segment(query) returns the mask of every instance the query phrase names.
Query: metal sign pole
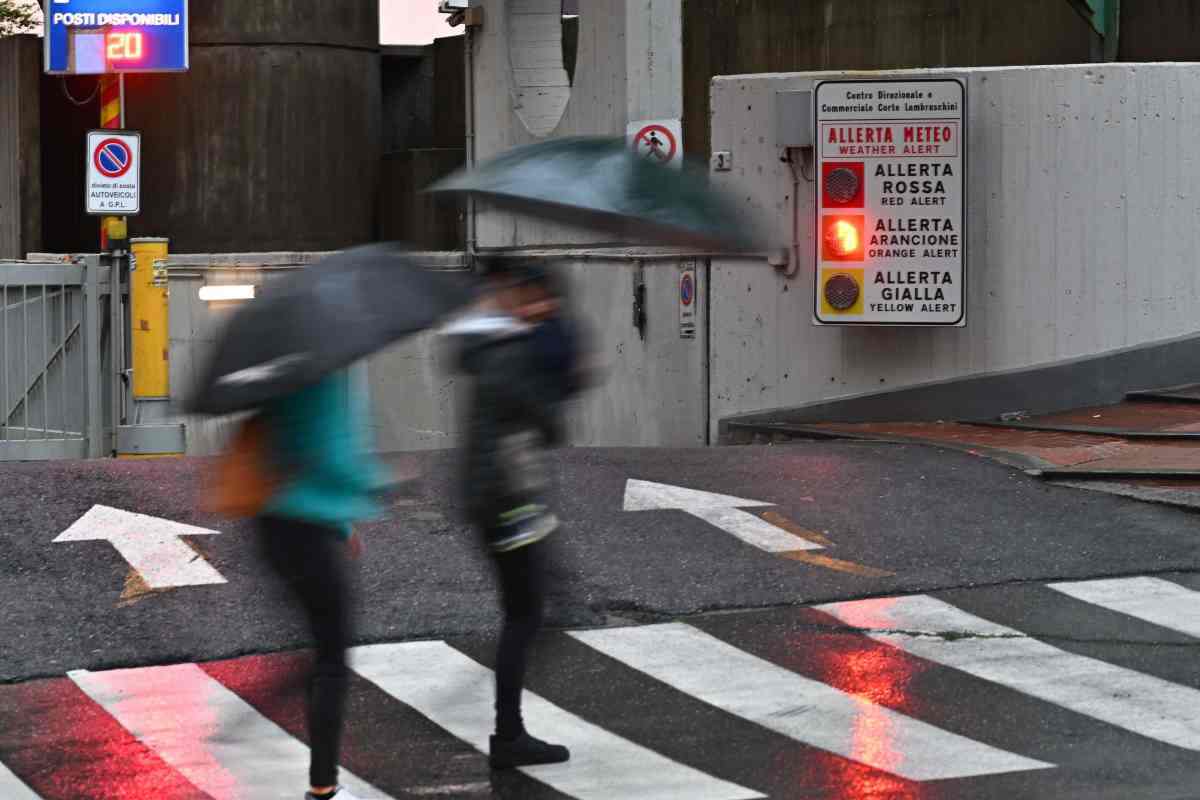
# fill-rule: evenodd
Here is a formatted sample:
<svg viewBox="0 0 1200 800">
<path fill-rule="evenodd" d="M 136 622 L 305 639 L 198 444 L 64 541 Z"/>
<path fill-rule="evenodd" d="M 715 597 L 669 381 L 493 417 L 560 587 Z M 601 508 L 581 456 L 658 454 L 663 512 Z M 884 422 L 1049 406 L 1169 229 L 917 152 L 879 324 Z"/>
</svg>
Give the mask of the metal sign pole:
<svg viewBox="0 0 1200 800">
<path fill-rule="evenodd" d="M 83 317 L 84 366 L 86 385 L 85 433 L 87 440 L 87 458 L 101 458 L 104 454 L 103 442 L 105 425 L 102 415 L 103 401 L 100 393 L 102 384 L 100 341 L 102 326 L 100 318 L 100 283 L 99 278 L 101 259 L 100 255 L 91 255 L 84 258 Z"/>
<path fill-rule="evenodd" d="M 123 127 L 123 76 L 106 73 L 100 77 L 100 129 L 119 129 Z M 105 216 L 101 218 L 100 249 L 103 253 L 109 250 L 109 234 L 119 223 L 121 218 Z"/>
<path fill-rule="evenodd" d="M 118 372 L 115 381 L 122 400 L 122 413 L 118 415 L 120 422 L 129 422 L 127 418 L 133 407 L 131 378 L 129 372 L 132 362 L 132 257 L 128 244 L 128 217 L 121 216 L 119 224 L 122 238 L 122 248 L 125 252 L 113 262 L 117 273 L 114 284 L 118 291 L 117 298 L 121 312 L 119 316 L 121 340 L 120 351 L 122 360 L 117 366 Z M 119 99 L 119 123 L 121 130 L 126 128 L 126 108 L 125 77 L 124 73 L 118 73 Z M 114 429 L 114 453 L 118 450 L 119 437 Z M 127 296 L 121 287 L 128 281 L 129 293 Z"/>
<path fill-rule="evenodd" d="M 114 253 L 109 256 L 109 269 L 110 353 L 109 357 L 111 368 L 107 378 L 110 395 L 110 415 L 111 437 L 106 448 L 106 455 L 115 455 L 118 448 L 118 437 L 122 419 L 124 356 L 124 313 L 121 277 L 125 260 L 124 256 Z"/>
<path fill-rule="evenodd" d="M 127 401 L 125 390 L 128 340 L 123 287 L 123 277 L 127 272 L 126 242 L 128 237 L 126 216 L 103 216 L 101 220 L 100 243 L 101 252 L 106 254 L 109 266 L 110 352 L 111 374 L 107 377 L 110 382 L 110 411 L 111 439 L 105 451 L 116 453 L 118 431 L 123 419 Z M 125 82 L 123 73 L 106 73 L 101 76 L 100 125 L 102 129 L 123 130 L 125 126 Z"/>
<path fill-rule="evenodd" d="M 118 73 L 118 80 L 119 124 L 120 129 L 125 129 L 126 125 L 126 116 L 125 112 L 126 106 L 125 81 L 124 73 Z M 120 226 L 123 233 L 123 239 L 128 240 L 127 217 L 122 216 L 120 218 Z"/>
</svg>

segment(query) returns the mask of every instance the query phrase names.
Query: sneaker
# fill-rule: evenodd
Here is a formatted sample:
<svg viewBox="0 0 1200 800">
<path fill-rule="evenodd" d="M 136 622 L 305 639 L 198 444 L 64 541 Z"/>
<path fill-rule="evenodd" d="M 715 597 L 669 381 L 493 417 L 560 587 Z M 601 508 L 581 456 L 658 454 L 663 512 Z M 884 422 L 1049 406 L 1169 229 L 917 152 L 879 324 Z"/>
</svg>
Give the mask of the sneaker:
<svg viewBox="0 0 1200 800">
<path fill-rule="evenodd" d="M 488 543 L 493 553 L 505 553 L 532 544 L 545 538 L 557 529 L 558 521 L 555 515 L 546 511 L 544 506 L 532 504 L 514 510 L 501 515 L 501 524 L 489 532 Z"/>
<path fill-rule="evenodd" d="M 334 793 L 332 800 L 369 800 L 351 793 L 348 789 L 339 786 Z M 305 796 L 305 800 L 317 800 L 316 796 L 310 792 L 306 792 Z"/>
<path fill-rule="evenodd" d="M 530 765 L 560 763 L 568 761 L 570 757 L 569 750 L 565 746 L 553 744 L 540 740 L 527 733 L 523 733 L 515 739 L 509 740 L 502 739 L 494 735 L 490 736 L 490 745 L 489 764 L 494 769 L 502 769 Z"/>
</svg>

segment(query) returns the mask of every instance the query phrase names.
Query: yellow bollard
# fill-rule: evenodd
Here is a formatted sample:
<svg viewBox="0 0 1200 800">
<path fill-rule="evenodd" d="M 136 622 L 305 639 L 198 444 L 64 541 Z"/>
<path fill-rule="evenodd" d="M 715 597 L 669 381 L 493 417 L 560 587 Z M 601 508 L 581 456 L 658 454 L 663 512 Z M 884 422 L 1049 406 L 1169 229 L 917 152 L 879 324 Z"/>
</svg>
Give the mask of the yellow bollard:
<svg viewBox="0 0 1200 800">
<path fill-rule="evenodd" d="M 132 386 L 134 400 L 166 400 L 169 396 L 168 292 L 166 276 L 166 261 L 168 253 L 168 238 L 133 238 L 130 243 L 135 262 L 130 281 L 131 320 Z"/>
</svg>

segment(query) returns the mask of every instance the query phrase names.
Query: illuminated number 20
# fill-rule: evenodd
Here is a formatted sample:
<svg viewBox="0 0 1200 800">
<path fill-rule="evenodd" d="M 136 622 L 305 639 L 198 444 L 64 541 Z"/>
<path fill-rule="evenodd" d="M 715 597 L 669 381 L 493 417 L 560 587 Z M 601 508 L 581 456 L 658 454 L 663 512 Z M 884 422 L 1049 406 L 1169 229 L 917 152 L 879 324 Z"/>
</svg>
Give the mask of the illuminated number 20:
<svg viewBox="0 0 1200 800">
<path fill-rule="evenodd" d="M 142 32 L 114 32 L 109 34 L 107 44 L 107 57 L 109 61 L 139 60 L 143 53 L 143 45 Z"/>
</svg>

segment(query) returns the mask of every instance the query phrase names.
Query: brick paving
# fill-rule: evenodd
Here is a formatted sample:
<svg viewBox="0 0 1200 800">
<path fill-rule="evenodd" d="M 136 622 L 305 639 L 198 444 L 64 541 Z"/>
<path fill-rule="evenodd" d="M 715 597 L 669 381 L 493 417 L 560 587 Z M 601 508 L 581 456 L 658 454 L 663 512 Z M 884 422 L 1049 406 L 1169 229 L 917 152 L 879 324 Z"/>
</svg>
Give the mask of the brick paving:
<svg viewBox="0 0 1200 800">
<path fill-rule="evenodd" d="M 1200 441 L 1133 439 L 1098 432 L 1048 431 L 974 425 L 954 422 L 873 422 L 869 423 L 825 423 L 809 426 L 834 433 L 883 438 L 896 438 L 948 445 L 985 455 L 1010 455 L 1025 459 L 1032 466 L 1094 470 L 1200 470 Z M 1128 402 L 1110 406 L 1094 407 L 1024 419 L 1025 423 L 1050 426 L 1065 425 L 1136 431 L 1200 431 L 1200 404 L 1161 402 Z"/>
<path fill-rule="evenodd" d="M 883 438 L 902 438 L 954 446 L 969 450 L 977 447 L 982 454 L 989 449 L 1026 457 L 1044 466 L 1067 467 L 1088 464 L 1119 454 L 1128 443 L 1125 439 L 1077 433 L 1035 431 L 1020 429 L 986 427 L 950 422 L 901 422 L 897 423 L 825 423 L 809 426 L 832 432 Z"/>
<path fill-rule="evenodd" d="M 1200 431 L 1200 403 L 1181 403 L 1175 402 L 1139 401 L 1121 403 L 1116 405 L 1092 407 L 1027 418 L 1024 422 L 1042 425 L 1060 425 L 1083 426 L 1140 431 Z"/>
</svg>

